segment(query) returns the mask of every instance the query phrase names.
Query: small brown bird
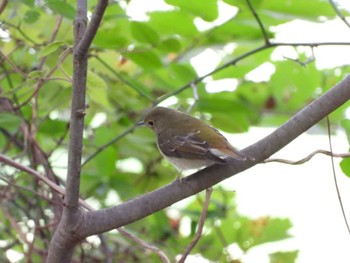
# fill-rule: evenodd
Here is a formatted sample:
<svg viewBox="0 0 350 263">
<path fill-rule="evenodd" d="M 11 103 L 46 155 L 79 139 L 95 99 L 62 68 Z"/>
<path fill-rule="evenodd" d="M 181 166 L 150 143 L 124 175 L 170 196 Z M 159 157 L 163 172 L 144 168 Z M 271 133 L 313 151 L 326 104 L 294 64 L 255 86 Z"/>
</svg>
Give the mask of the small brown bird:
<svg viewBox="0 0 350 263">
<path fill-rule="evenodd" d="M 145 125 L 152 129 L 157 138 L 157 144 L 160 151 L 164 157 L 180 171 L 199 168 L 209 166 L 216 163 L 221 164 L 226 163 L 224 157 L 231 157 L 238 160 L 254 159 L 246 156 L 242 153 L 235 149 L 219 131 L 196 118 L 175 110 L 163 107 L 157 107 L 150 110 L 146 115 L 143 122 L 142 120 L 138 125 Z"/>
</svg>

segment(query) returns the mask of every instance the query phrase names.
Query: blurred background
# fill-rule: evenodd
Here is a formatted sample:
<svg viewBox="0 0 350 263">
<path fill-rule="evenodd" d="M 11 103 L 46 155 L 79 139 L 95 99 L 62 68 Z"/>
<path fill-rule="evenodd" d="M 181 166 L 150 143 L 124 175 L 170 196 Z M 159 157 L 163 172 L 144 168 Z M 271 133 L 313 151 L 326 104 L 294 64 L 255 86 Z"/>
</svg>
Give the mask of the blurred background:
<svg viewBox="0 0 350 263">
<path fill-rule="evenodd" d="M 86 128 L 84 134 L 84 155 L 81 182 L 81 197 L 97 209 L 115 205 L 168 184 L 176 178 L 178 172 L 157 152 L 154 135 L 147 129 L 134 127 L 146 110 L 156 104 L 184 111 L 205 121 L 222 131 L 233 145 L 241 149 L 265 137 L 300 110 L 344 78 L 349 72 L 350 50 L 349 1 L 293 0 L 208 0 L 204 1 L 156 0 L 111 1 L 89 52 Z M 331 158 L 323 155 L 317 155 L 309 161 L 300 165 L 273 163 L 260 164 L 219 184 L 214 188 L 202 237 L 186 262 L 339 262 L 350 262 L 350 253 L 347 245 L 350 240 L 341 210 L 334 182 Z M 31 0 L 9 1 L 2 0 L 0 4 L 0 152 L 17 162 L 44 173 L 63 187 L 66 174 L 71 89 L 73 29 L 76 1 L 37 1 Z M 50 188 L 28 175 L 3 164 L 0 173 L 0 214 L 4 222 L 0 226 L 0 262 L 42 262 L 59 216 L 59 209 Z M 129 231 L 163 250 L 172 261 L 179 258 L 196 233 L 205 193 L 201 193 L 125 227 Z M 111 231 L 102 237 L 89 237 L 76 251 L 75 262 L 160 262 L 158 256 L 119 235 L 117 231 Z M 323 120 L 272 157 L 298 161 L 317 149 L 329 150 L 327 123 Z M 349 112 L 347 103 L 329 116 L 332 143 L 334 153 L 348 153 Z M 335 158 L 335 170 L 345 212 L 349 217 L 350 160 Z M 89 19 L 97 2 L 89 0 Z"/>
</svg>

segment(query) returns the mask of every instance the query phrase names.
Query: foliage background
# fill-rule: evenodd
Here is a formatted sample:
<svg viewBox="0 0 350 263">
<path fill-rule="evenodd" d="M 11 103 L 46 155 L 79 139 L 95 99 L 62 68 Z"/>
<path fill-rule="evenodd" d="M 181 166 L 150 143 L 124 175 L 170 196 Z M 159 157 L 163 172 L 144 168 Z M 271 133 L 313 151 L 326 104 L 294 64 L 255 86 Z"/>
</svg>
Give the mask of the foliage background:
<svg viewBox="0 0 350 263">
<path fill-rule="evenodd" d="M 342 79 L 348 72 L 348 65 L 322 69 L 316 67 L 318 43 L 274 43 L 275 27 L 296 20 L 310 21 L 321 25 L 339 17 L 330 2 L 317 0 L 303 1 L 254 0 L 250 1 L 228 0 L 185 1 L 167 0 L 167 10 L 148 12 L 146 21 L 128 16 L 127 10 L 134 1 L 111 2 L 89 52 L 88 90 L 84 142 L 84 156 L 81 180 L 81 197 L 88 200 L 97 208 L 110 206 L 165 185 L 174 179 L 177 172 L 159 156 L 152 133 L 145 129 L 133 129 L 147 107 L 161 103 L 183 110 L 191 109 L 192 114 L 205 120 L 224 132 L 235 133 L 247 132 L 251 126 L 274 127 L 280 125 L 296 112 Z M 0 145 L 2 153 L 19 162 L 40 171 L 47 171 L 48 163 L 63 186 L 66 167 L 67 145 L 71 88 L 72 62 L 71 51 L 73 39 L 72 25 L 75 15 L 75 1 L 20 1 L 2 1 L 1 26 L 1 52 Z M 6 253 L 0 256 L 5 263 L 10 251 L 38 263 L 44 258 L 56 221 L 52 198 L 49 188 L 25 174 L 4 166 L 0 176 L 4 180 L 1 186 L 1 217 L 5 219 L 0 232 L 1 247 Z M 229 244 L 237 244 L 244 253 L 257 245 L 287 238 L 291 223 L 288 219 L 274 218 L 249 218 L 237 213 L 234 193 L 218 187 L 213 193 L 205 233 L 193 253 L 217 262 L 232 262 L 233 257 L 228 250 Z M 126 228 L 149 242 L 156 244 L 172 258 L 183 251 L 195 233 L 204 197 L 200 195 L 180 209 L 161 211 Z M 141 249 L 114 232 L 105 236 L 110 255 L 101 248 L 101 239 L 92 238 L 81 244 L 75 259 L 82 262 L 101 262 L 108 258 L 118 262 L 157 262 L 158 257 Z M 203 79 L 191 62 L 196 55 L 209 50 L 214 51 L 220 58 L 217 65 L 208 59 L 207 63 L 219 68 Z M 248 74 L 266 63 L 274 69 L 269 80 L 252 80 Z M 272 59 L 276 47 L 289 45 L 297 55 L 292 59 Z M 294 262 L 298 251 L 273 254 L 270 262 Z M 348 121 L 344 119 L 345 105 L 331 115 L 332 124 L 337 125 L 341 122 L 345 129 L 349 129 Z M 223 22 L 216 22 L 222 10 L 218 7 L 235 7 L 232 17 Z M 236 83 L 225 89 L 217 85 L 208 92 L 208 86 L 220 80 Z M 210 28 L 199 30 L 199 21 L 212 23 Z M 344 160 L 341 167 L 347 173 L 349 164 Z M 346 16 L 349 12 L 338 6 L 337 11 Z M 93 11 L 95 1 L 89 1 L 89 12 Z M 41 151 L 45 161 L 38 159 L 37 148 Z M 97 155 L 92 155 L 104 145 L 108 146 Z M 188 231 L 180 231 L 180 226 L 187 226 Z M 257 20 L 255 14 L 262 20 Z"/>
</svg>

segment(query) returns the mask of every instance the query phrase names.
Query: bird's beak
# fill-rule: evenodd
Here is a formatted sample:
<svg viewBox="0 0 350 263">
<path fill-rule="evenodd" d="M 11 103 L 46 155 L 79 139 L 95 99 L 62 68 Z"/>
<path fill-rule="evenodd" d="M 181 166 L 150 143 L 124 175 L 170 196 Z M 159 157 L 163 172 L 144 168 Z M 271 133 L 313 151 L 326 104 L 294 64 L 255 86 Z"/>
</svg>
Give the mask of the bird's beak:
<svg viewBox="0 0 350 263">
<path fill-rule="evenodd" d="M 141 121 L 137 123 L 137 126 L 147 126 L 145 122 L 143 121 Z"/>
</svg>

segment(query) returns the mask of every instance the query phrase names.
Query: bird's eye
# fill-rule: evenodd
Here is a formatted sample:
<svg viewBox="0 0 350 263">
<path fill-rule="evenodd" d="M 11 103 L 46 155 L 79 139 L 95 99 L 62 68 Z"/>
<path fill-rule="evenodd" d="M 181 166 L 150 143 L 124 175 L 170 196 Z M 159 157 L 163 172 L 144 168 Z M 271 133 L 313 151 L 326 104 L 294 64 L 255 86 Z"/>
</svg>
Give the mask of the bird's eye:
<svg viewBox="0 0 350 263">
<path fill-rule="evenodd" d="M 153 127 L 154 123 L 153 121 L 147 121 L 147 124 L 151 127 Z"/>
</svg>

